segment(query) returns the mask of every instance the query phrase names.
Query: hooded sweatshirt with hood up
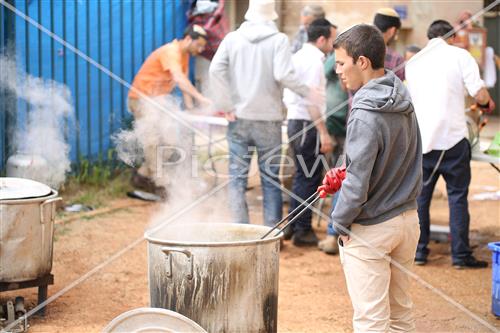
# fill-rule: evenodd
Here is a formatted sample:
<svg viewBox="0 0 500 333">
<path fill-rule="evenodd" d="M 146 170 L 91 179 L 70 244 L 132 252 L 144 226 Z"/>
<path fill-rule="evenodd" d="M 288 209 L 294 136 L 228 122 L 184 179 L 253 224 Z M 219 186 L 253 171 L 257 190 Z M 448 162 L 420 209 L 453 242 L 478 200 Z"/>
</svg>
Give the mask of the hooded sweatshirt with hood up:
<svg viewBox="0 0 500 333">
<path fill-rule="evenodd" d="M 422 145 L 416 117 L 409 93 L 401 81 L 389 70 L 384 76 L 370 81 L 358 90 L 353 99 L 352 109 L 347 123 L 346 151 L 347 175 L 342 184 L 338 201 L 332 215 L 335 228 L 341 235 L 346 235 L 352 223 L 371 225 L 381 223 L 417 207 L 416 199 L 422 187 Z M 340 228 L 338 224 L 345 228 Z"/>
<path fill-rule="evenodd" d="M 235 112 L 238 118 L 266 121 L 283 121 L 282 102 L 282 88 L 288 88 L 300 95 L 306 97 L 310 89 L 296 77 L 291 59 L 291 52 L 287 36 L 279 32 L 273 21 L 261 22 L 246 21 L 235 31 L 228 34 L 221 43 L 210 65 L 210 86 L 214 96 L 215 106 L 227 112 Z"/>
</svg>

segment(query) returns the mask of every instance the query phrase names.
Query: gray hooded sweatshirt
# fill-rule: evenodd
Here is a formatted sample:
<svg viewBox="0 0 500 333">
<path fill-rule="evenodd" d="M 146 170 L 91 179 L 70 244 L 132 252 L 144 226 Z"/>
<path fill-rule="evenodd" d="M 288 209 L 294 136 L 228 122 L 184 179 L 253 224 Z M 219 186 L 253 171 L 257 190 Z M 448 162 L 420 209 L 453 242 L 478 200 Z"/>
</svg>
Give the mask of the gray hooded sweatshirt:
<svg viewBox="0 0 500 333">
<path fill-rule="evenodd" d="M 339 233 L 345 235 L 352 223 L 371 225 L 381 223 L 417 207 L 416 200 L 422 185 L 422 148 L 419 128 L 409 93 L 401 81 L 389 70 L 383 77 L 371 80 L 356 92 L 347 124 L 346 149 L 347 175 L 342 184 L 338 201 L 332 215 L 335 228 Z M 345 228 L 340 228 L 337 223 Z"/>
<path fill-rule="evenodd" d="M 210 65 L 210 84 L 216 107 L 227 112 L 235 112 L 238 118 L 254 120 L 277 121 L 283 120 L 282 101 L 282 88 L 288 88 L 302 96 L 307 96 L 310 89 L 296 78 L 291 57 L 291 52 L 287 36 L 279 32 L 274 22 L 256 22 L 246 21 L 235 31 L 228 34 L 221 43 Z"/>
</svg>

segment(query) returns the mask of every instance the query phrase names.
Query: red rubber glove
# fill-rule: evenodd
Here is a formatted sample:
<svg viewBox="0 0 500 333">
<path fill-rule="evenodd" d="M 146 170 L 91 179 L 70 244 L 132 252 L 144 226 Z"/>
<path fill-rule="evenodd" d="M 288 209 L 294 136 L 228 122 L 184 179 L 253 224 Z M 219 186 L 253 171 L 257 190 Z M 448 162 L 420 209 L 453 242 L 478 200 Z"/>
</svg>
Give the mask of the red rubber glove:
<svg viewBox="0 0 500 333">
<path fill-rule="evenodd" d="M 492 98 L 490 96 L 490 98 L 487 105 L 482 106 L 476 103 L 476 106 L 485 113 L 488 114 L 492 113 L 495 110 L 496 106 Z"/>
<path fill-rule="evenodd" d="M 340 167 L 338 168 L 334 168 L 328 171 L 325 176 L 322 183 L 323 185 L 319 186 L 317 190 L 321 198 L 325 198 L 328 194 L 333 194 L 338 191 L 341 187 L 342 183 L 346 176 L 346 167 Z"/>
</svg>

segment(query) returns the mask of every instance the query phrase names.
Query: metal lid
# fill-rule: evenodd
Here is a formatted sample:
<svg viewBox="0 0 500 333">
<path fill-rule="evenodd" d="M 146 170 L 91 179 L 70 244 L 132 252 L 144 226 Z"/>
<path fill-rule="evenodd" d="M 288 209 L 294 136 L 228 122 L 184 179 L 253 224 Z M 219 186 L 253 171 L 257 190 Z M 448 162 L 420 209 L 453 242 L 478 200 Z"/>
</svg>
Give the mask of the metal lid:
<svg viewBox="0 0 500 333">
<path fill-rule="evenodd" d="M 125 312 L 114 319 L 101 331 L 104 333 L 133 332 L 137 333 L 154 332 L 158 333 L 165 332 L 173 333 L 174 332 L 178 332 L 207 333 L 202 327 L 190 319 L 176 312 L 164 309 L 156 308 L 139 308 Z"/>
<path fill-rule="evenodd" d="M 48 186 L 42 183 L 34 181 L 29 179 L 8 177 L 0 177 L 0 200 L 11 200 L 32 198 L 36 198 L 50 195 L 52 193 L 52 189 Z"/>
</svg>

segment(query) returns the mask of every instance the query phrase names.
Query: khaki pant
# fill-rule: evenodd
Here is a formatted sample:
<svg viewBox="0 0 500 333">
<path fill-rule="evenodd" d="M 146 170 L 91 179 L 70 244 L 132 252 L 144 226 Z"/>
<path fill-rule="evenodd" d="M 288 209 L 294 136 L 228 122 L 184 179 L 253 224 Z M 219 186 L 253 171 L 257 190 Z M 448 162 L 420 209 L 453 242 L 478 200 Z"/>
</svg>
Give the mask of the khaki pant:
<svg viewBox="0 0 500 333">
<path fill-rule="evenodd" d="M 351 228 L 351 232 L 360 239 L 353 238 L 345 245 L 340 247 L 340 258 L 346 279 L 347 286 L 354 310 L 353 327 L 355 332 L 411 332 L 416 330 L 412 310 L 413 305 L 410 295 L 410 278 L 403 270 L 411 270 L 420 233 L 418 218 L 416 210 L 411 210 L 383 223 L 365 226 L 354 223 Z M 401 270 L 395 262 L 400 264 Z"/>
</svg>

